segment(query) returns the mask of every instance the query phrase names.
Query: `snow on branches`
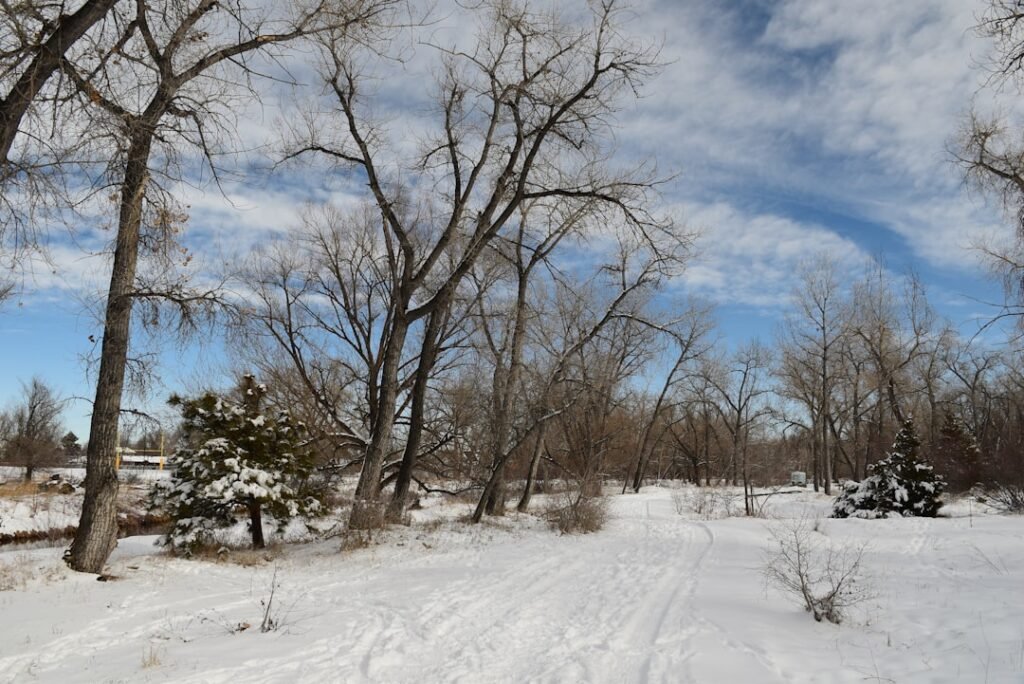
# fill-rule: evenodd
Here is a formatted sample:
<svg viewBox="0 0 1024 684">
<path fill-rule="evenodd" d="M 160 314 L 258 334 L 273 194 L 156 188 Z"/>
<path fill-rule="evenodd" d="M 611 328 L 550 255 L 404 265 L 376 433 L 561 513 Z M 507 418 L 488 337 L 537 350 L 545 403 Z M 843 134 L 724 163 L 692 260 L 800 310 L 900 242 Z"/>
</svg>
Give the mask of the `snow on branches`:
<svg viewBox="0 0 1024 684">
<path fill-rule="evenodd" d="M 243 511 L 248 514 L 253 548 L 263 548 L 262 514 L 265 509 L 281 525 L 291 518 L 316 514 L 320 509 L 320 500 L 309 481 L 313 469 L 312 456 L 305 447 L 307 429 L 284 410 L 268 417 L 260 407 L 267 388 L 248 374 L 242 378 L 238 400 L 210 393 L 188 400 L 172 396 L 171 404 L 180 407 L 183 419 L 183 435 L 171 462 L 176 466 L 173 480 L 156 484 L 151 497 L 151 506 L 166 509 L 175 524 L 165 539 L 166 544 L 188 552 L 210 539 L 215 530 L 233 524 L 237 513 Z"/>
<path fill-rule="evenodd" d="M 896 436 L 892 450 L 885 458 L 869 467 L 870 475 L 861 482 L 847 482 L 842 493 L 838 496 L 833 505 L 833 518 L 857 517 L 876 518 L 894 515 L 909 516 L 935 517 L 941 505 L 939 498 L 947 483 L 934 472 L 933 467 L 918 457 L 920 442 L 916 436 L 912 421 L 906 420 Z"/>
</svg>

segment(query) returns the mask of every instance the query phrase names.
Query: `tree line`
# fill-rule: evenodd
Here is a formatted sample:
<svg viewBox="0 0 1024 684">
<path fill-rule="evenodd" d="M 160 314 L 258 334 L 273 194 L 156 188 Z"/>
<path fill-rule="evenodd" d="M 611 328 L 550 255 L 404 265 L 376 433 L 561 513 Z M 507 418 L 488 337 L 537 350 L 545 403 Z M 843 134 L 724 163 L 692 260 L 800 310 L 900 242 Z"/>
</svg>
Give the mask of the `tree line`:
<svg viewBox="0 0 1024 684">
<path fill-rule="evenodd" d="M 86 500 L 68 561 L 74 569 L 99 573 L 116 540 L 116 443 L 126 389 L 143 365 L 139 333 L 152 328 L 188 333 L 213 315 L 241 371 L 253 371 L 269 387 L 267 401 L 295 413 L 310 431 L 322 472 L 358 472 L 352 528 L 403 515 L 415 489 L 473 487 L 478 496 L 473 521 L 503 512 L 511 496 L 525 510 L 535 487 L 551 477 L 575 481 L 583 494 L 613 477 L 636 489 L 651 475 L 753 484 L 773 482 L 781 469 L 805 468 L 827 493 L 837 477 L 861 477 L 906 417 L 926 426 L 925 442 L 937 450 L 948 432 L 985 455 L 962 482 L 1018 469 L 1016 357 L 964 341 L 934 315 L 916 278 L 896 278 L 878 263 L 852 284 L 824 257 L 807 261 L 794 312 L 771 343 L 753 343 L 722 353 L 707 306 L 665 292 L 691 261 L 694 235 L 659 202 L 658 191 L 669 179 L 650 161 L 631 162 L 615 145 L 617 116 L 661 69 L 657 44 L 629 34 L 628 13 L 612 0 L 555 10 L 526 1 L 490 0 L 447 8 L 472 29 L 447 43 L 416 32 L 433 21 L 432 8 L 397 0 L 299 0 L 267 4 L 189 0 L 119 2 L 87 0 L 73 10 L 43 1 L 0 4 L 0 171 L 4 267 L 15 277 L 30 255 L 43 252 L 54 226 L 104 220 L 113 234 L 87 455 Z M 182 183 L 216 184 L 239 167 L 238 104 L 256 102 L 287 80 L 311 100 L 303 113 L 280 125 L 266 157 L 275 165 L 312 168 L 358 188 L 356 202 L 299 207 L 287 239 L 262 245 L 236 268 L 192 278 Z M 381 81 L 399 76 L 409 35 L 438 64 L 414 132 L 380 116 L 389 106 Z"/>
</svg>

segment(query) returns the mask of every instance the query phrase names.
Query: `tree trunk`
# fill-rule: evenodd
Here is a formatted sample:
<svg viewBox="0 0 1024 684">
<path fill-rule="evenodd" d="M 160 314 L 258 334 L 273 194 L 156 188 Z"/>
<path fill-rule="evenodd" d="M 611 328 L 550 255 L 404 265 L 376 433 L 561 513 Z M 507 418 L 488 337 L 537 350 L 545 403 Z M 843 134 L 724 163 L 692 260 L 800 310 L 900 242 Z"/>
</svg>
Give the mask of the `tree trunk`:
<svg viewBox="0 0 1024 684">
<path fill-rule="evenodd" d="M 520 266 L 517 273 L 517 293 L 515 314 L 512 323 L 511 339 L 507 368 L 502 368 L 502 359 L 497 358 L 492 383 L 492 403 L 493 419 L 492 452 L 494 456 L 496 469 L 493 486 L 490 491 L 485 506 L 485 512 L 489 515 L 503 515 L 507 496 L 505 477 L 505 464 L 508 459 L 502 458 L 508 446 L 512 409 L 519 376 L 525 339 L 525 319 L 530 269 L 524 269 Z"/>
<path fill-rule="evenodd" d="M 745 514 L 750 517 L 753 513 L 752 498 L 752 488 L 749 482 L 748 456 L 746 444 L 744 444 L 742 452 L 742 477 L 744 492 Z"/>
<path fill-rule="evenodd" d="M 379 499 L 381 474 L 384 459 L 390 447 L 399 387 L 398 375 L 403 347 L 408 330 L 408 322 L 403 313 L 396 313 L 384 358 L 376 423 L 372 427 L 371 438 L 364 455 L 363 464 L 355 493 L 356 499 L 350 518 L 350 526 L 358 527 L 362 525 L 368 504 L 374 506 Z"/>
<path fill-rule="evenodd" d="M 533 451 L 525 485 L 523 492 L 517 507 L 518 512 L 525 512 L 528 508 L 531 500 L 534 484 L 543 452 L 546 427 L 542 427 Z"/>
<path fill-rule="evenodd" d="M 116 543 L 118 481 L 115 463 L 119 419 L 130 333 L 132 301 L 138 255 L 140 230 L 145 189 L 148 179 L 148 162 L 151 146 L 151 134 L 144 130 L 132 136 L 127 158 L 120 202 L 118 230 L 107 302 L 97 387 L 88 442 L 84 500 L 79 526 L 68 554 L 68 563 L 73 570 L 99 574 Z"/>
<path fill-rule="evenodd" d="M 262 525 L 261 505 L 258 501 L 250 500 L 247 504 L 250 520 L 250 527 L 253 549 L 261 549 L 265 548 L 265 544 Z"/>
<path fill-rule="evenodd" d="M 507 499 L 507 490 L 505 476 L 504 461 L 499 467 L 487 500 L 485 511 L 487 515 L 496 516 L 504 516 Z"/>
<path fill-rule="evenodd" d="M 887 383 L 887 392 L 889 399 L 892 412 L 897 423 L 897 429 L 900 429 L 905 421 L 904 415 L 900 407 L 896 392 L 895 383 L 894 379 L 890 376 Z"/>
<path fill-rule="evenodd" d="M 399 521 L 404 513 L 413 474 L 417 463 L 423 432 L 423 419 L 429 378 L 438 358 L 442 323 L 448 316 L 450 300 L 449 298 L 430 314 L 426 326 L 416 373 L 412 390 L 409 430 L 401 464 L 396 477 L 394 491 L 389 506 L 388 515 L 391 520 Z"/>
<path fill-rule="evenodd" d="M 25 465 L 24 480 L 26 483 L 30 483 L 32 481 L 34 473 L 34 465 Z"/>
</svg>

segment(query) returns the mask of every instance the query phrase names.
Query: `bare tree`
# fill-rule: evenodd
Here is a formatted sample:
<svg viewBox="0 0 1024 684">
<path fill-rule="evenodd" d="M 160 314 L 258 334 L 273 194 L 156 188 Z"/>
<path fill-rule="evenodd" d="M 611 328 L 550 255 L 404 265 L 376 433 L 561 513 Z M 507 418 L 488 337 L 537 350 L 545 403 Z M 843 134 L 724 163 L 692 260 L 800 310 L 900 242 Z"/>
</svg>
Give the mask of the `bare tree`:
<svg viewBox="0 0 1024 684">
<path fill-rule="evenodd" d="M 289 4 L 274 11 L 222 4 L 212 0 L 179 0 L 157 12 L 140 0 L 113 24 L 113 31 L 92 37 L 79 59 L 62 58 L 60 68 L 77 91 L 77 96 L 93 105 L 95 133 L 109 137 L 112 151 L 108 175 L 118 194 L 118 216 L 110 284 L 107 294 L 100 362 L 87 457 L 86 495 L 79 527 L 68 555 L 69 566 L 79 571 L 100 572 L 116 541 L 116 510 L 117 478 L 113 460 L 127 360 L 133 305 L 136 301 L 173 301 L 184 313 L 192 305 L 209 300 L 207 294 L 192 292 L 177 282 L 161 288 L 138 282 L 140 249 L 156 244 L 158 253 L 167 253 L 167 238 L 172 237 L 184 217 L 160 180 L 172 177 L 186 148 L 193 148 L 215 168 L 215 132 L 229 104 L 222 85 L 252 75 L 246 56 L 256 51 L 272 54 L 275 47 L 331 28 L 347 36 L 352 29 L 377 18 L 386 3 L 358 0 L 341 4 Z"/>
<path fill-rule="evenodd" d="M 935 316 L 929 305 L 922 285 L 914 273 L 902 280 L 902 293 L 897 290 L 900 281 L 895 281 L 880 262 L 874 261 L 869 265 L 864 277 L 853 286 L 854 309 L 851 318 L 851 332 L 857 337 L 859 350 L 865 355 L 874 385 L 875 397 L 873 423 L 875 448 L 881 452 L 887 441 L 885 433 L 892 425 L 902 425 L 905 419 L 902 403 L 915 389 L 908 372 L 912 363 L 935 343 Z"/>
<path fill-rule="evenodd" d="M 65 404 L 48 385 L 37 376 L 22 385 L 22 396 L 18 403 L 0 415 L 0 432 L 2 452 L 7 464 L 24 468 L 24 480 L 30 482 L 37 468 L 55 465 L 63 461 L 60 439 L 62 428 L 60 419 Z"/>
<path fill-rule="evenodd" d="M 823 481 L 825 494 L 830 494 L 833 477 L 833 454 L 830 448 L 830 427 L 834 422 L 832 400 L 834 392 L 836 364 L 842 337 L 848 333 L 847 306 L 840 291 L 835 262 L 826 254 L 820 254 L 800 266 L 800 284 L 795 294 L 796 311 L 787 318 L 784 331 L 782 367 L 793 397 L 799 399 L 808 411 L 812 430 L 814 488 L 817 492 L 819 481 Z"/>
<path fill-rule="evenodd" d="M 656 68 L 656 51 L 619 33 L 619 11 L 613 1 L 592 5 L 591 25 L 575 25 L 554 12 L 536 11 L 529 2 L 481 2 L 472 12 L 484 20 L 470 50 L 435 46 L 444 64 L 437 99 L 439 121 L 436 134 L 423 142 L 423 153 L 411 165 L 402 151 L 387 148 L 382 130 L 372 127 L 365 113 L 366 86 L 360 70 L 361 56 L 333 37 L 324 41 L 323 75 L 342 130 L 314 118 L 300 133 L 294 155 L 317 152 L 363 174 L 383 222 L 383 238 L 392 275 L 394 313 L 382 338 L 383 360 L 376 418 L 367 441 L 353 519 L 366 507 L 377 506 L 384 459 L 391 450 L 406 339 L 412 326 L 425 319 L 428 329 L 437 326 L 479 257 L 494 240 L 508 233 L 524 202 L 558 198 L 568 206 L 598 203 L 605 208 L 607 220 L 634 226 L 652 240 L 659 240 L 672 226 L 647 214 L 643 205 L 654 178 L 647 169 L 617 174 L 607 162 L 610 118 L 621 94 L 633 92 Z"/>
<path fill-rule="evenodd" d="M 1003 310 L 995 319 L 1010 316 L 1022 325 L 1024 294 L 1024 150 L 1019 133 L 1007 116 L 985 116 L 973 110 L 965 120 L 958 139 L 953 144 L 953 157 L 960 166 L 969 186 L 999 200 L 1016 227 L 1014 239 L 1008 243 L 979 245 L 994 273 L 1003 280 L 1007 297 Z M 987 0 L 987 7 L 975 29 L 977 34 L 991 41 L 993 51 L 987 64 L 990 74 L 987 86 L 999 89 L 1008 84 L 1019 91 L 1024 82 L 1024 16 L 1017 0 Z"/>
<path fill-rule="evenodd" d="M 87 0 L 71 13 L 65 13 L 64 4 L 33 0 L 26 2 L 0 3 L 0 24 L 4 29 L 4 38 L 0 47 L 0 82 L 4 87 L 0 101 L 0 185 L 17 166 L 8 158 L 22 121 L 51 76 L 57 73 L 65 56 L 74 44 L 110 11 L 117 0 Z"/>
<path fill-rule="evenodd" d="M 743 483 L 746 515 L 752 515 L 754 511 L 749 455 L 750 437 L 761 421 L 768 413 L 764 400 L 771 390 L 767 383 L 767 374 L 771 361 L 770 351 L 758 342 L 754 341 L 738 349 L 729 361 L 716 367 L 712 364 L 706 367 L 706 376 L 718 393 L 721 403 L 715 403 L 731 441 L 730 466 L 733 483 L 737 482 L 737 474 Z"/>
<path fill-rule="evenodd" d="M 667 337 L 676 352 L 672 367 L 665 376 L 652 408 L 643 423 L 632 483 L 633 492 L 639 492 L 649 460 L 656 445 L 672 424 L 665 422 L 665 415 L 672 413 L 675 407 L 672 398 L 677 395 L 678 386 L 689 375 L 695 374 L 696 369 L 691 366 L 708 351 L 707 337 L 711 329 L 711 323 L 707 311 L 691 305 L 683 316 L 664 325 L 653 324 L 657 330 Z M 627 487 L 624 481 L 623 491 Z"/>
</svg>

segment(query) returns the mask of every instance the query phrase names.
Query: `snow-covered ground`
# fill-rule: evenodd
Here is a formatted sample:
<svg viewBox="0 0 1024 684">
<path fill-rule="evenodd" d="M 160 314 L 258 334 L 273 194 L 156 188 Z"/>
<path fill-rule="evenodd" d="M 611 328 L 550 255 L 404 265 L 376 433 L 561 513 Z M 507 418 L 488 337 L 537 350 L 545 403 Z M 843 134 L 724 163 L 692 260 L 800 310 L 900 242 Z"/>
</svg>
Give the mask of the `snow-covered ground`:
<svg viewBox="0 0 1024 684">
<path fill-rule="evenodd" d="M 613 496 L 607 528 L 589 536 L 557 536 L 535 517 L 521 516 L 475 527 L 441 520 L 440 507 L 417 512 L 413 527 L 394 529 L 367 547 L 341 552 L 338 539 L 286 547 L 274 561 L 248 567 L 232 563 L 176 559 L 156 554 L 150 537 L 122 540 L 111 564 L 112 582 L 72 573 L 61 567 L 58 549 L 0 553 L 0 572 L 14 588 L 0 594 L 0 681 L 29 682 L 644 682 L 987 682 L 992 684 L 1024 681 L 1024 518 L 987 515 L 960 504 L 951 519 L 823 520 L 818 531 L 834 544 L 872 543 L 864 562 L 876 597 L 857 608 L 841 626 L 815 622 L 797 605 L 764 584 L 761 571 L 771 520 L 736 518 L 703 520 L 694 513 L 678 514 L 672 490 L 653 487 L 638 495 Z M 825 512 L 828 502 L 809 493 L 774 497 L 768 506 L 781 517 Z M 279 626 L 264 634 L 258 629 L 276 581 L 270 613 Z"/>
</svg>

